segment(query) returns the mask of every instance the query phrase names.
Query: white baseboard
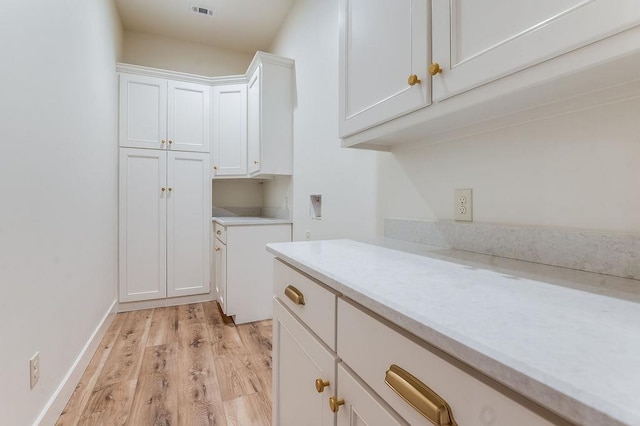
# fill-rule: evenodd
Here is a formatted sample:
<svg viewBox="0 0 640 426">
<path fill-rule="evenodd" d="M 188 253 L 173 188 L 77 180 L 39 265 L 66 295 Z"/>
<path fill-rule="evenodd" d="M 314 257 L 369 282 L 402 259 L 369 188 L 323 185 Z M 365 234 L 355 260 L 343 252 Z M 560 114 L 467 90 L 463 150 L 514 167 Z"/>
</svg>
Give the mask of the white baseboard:
<svg viewBox="0 0 640 426">
<path fill-rule="evenodd" d="M 116 313 L 117 302 L 115 299 L 80 352 L 73 364 L 52 396 L 34 423 L 34 426 L 41 426 L 54 425 L 65 407 L 88 365 L 112 322 Z"/>
<path fill-rule="evenodd" d="M 210 293 L 205 293 L 207 294 L 184 296 L 176 297 L 152 300 L 133 302 L 123 302 L 118 304 L 117 308 L 117 312 L 123 312 L 172 306 L 196 303 L 200 303 L 215 300 L 215 297 Z"/>
</svg>

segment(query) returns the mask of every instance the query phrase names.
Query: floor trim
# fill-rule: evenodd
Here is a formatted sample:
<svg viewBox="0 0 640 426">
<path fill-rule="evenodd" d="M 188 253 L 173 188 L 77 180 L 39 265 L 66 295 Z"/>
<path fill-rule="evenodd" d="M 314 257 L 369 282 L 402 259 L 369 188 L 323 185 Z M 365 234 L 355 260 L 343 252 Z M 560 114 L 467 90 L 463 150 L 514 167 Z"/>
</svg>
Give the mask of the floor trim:
<svg viewBox="0 0 640 426">
<path fill-rule="evenodd" d="M 110 306 L 94 331 L 82 349 L 71 367 L 54 393 L 34 423 L 34 426 L 39 425 L 54 425 L 65 407 L 97 349 L 101 341 L 112 322 L 116 314 L 117 300 L 114 300 Z"/>
</svg>

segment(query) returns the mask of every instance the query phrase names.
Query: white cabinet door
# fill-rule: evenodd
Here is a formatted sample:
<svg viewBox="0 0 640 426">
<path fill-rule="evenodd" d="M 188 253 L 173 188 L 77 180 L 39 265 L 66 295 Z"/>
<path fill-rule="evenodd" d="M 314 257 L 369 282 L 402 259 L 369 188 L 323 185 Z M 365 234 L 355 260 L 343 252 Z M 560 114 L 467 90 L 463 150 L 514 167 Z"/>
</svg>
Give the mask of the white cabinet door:
<svg viewBox="0 0 640 426">
<path fill-rule="evenodd" d="M 338 363 L 338 381 L 339 399 L 343 400 L 344 404 L 340 406 L 337 416 L 337 426 L 391 426 L 398 425 L 406 426 L 410 425 L 399 416 L 358 378 L 352 373 L 346 369 L 343 363 Z"/>
<path fill-rule="evenodd" d="M 227 268 L 227 256 L 226 245 L 216 238 L 215 237 L 214 250 L 215 286 L 216 286 L 217 298 L 223 311 L 226 315 L 227 310 L 226 306 Z"/>
<path fill-rule="evenodd" d="M 430 90 L 431 84 L 427 71 L 429 53 L 429 21 L 428 0 L 341 0 L 340 37 L 340 136 L 344 137 L 402 115 L 430 104 L 431 98 Z M 411 86 L 408 80 L 414 74 L 420 82 Z"/>
<path fill-rule="evenodd" d="M 158 150 L 128 149 L 120 149 L 119 205 L 119 294 L 121 302 L 153 299 L 166 297 L 166 153 Z"/>
<path fill-rule="evenodd" d="M 640 23 L 640 3 L 636 0 L 622 0 L 613 2 L 604 0 L 542 0 L 532 1 L 488 0 L 480 2 L 475 0 L 433 0 L 433 60 L 443 68 L 444 72 L 435 76 L 433 80 L 433 100 L 441 100 L 557 56 L 624 30 Z"/>
<path fill-rule="evenodd" d="M 248 155 L 248 173 L 253 174 L 260 171 L 261 157 L 261 74 L 262 66 L 260 64 L 249 81 L 247 88 L 247 133 Z"/>
<path fill-rule="evenodd" d="M 273 328 L 273 398 L 273 425 L 284 426 L 335 426 L 335 416 L 329 409 L 329 398 L 336 393 L 335 371 L 337 358 L 320 343 L 275 297 L 273 307 L 274 311 Z M 316 378 L 329 383 L 320 394 L 316 389 L 315 384 Z"/>
<path fill-rule="evenodd" d="M 168 112 L 167 135 L 169 148 L 174 150 L 204 152 L 209 152 L 210 106 L 210 87 L 203 85 L 174 81 L 168 81 Z"/>
<path fill-rule="evenodd" d="M 214 119 L 213 126 L 213 150 L 212 161 L 214 177 L 223 176 L 245 176 L 247 172 L 247 87 L 245 83 L 236 85 L 218 86 L 213 88 L 213 115 Z"/>
<path fill-rule="evenodd" d="M 209 162 L 208 153 L 168 152 L 167 193 L 167 288 L 169 297 L 207 293 L 209 289 L 209 256 L 211 209 L 211 192 L 208 168 Z"/>
<path fill-rule="evenodd" d="M 119 145 L 124 147 L 161 149 L 166 146 L 167 132 L 167 80 L 137 75 L 121 74 L 120 79 L 119 110 L 120 114 L 119 137 Z"/>
</svg>

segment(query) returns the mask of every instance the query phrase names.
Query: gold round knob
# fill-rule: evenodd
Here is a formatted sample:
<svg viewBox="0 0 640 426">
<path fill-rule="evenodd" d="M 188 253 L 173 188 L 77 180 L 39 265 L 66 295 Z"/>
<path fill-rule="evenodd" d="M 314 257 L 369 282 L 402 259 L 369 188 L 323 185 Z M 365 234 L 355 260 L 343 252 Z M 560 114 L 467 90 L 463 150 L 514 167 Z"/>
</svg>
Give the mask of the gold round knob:
<svg viewBox="0 0 640 426">
<path fill-rule="evenodd" d="M 169 187 L 168 190 L 170 192 L 174 189 L 171 187 Z"/>
<path fill-rule="evenodd" d="M 216 246 L 215 251 L 217 251 L 217 252 L 221 250 L 218 246 L 217 248 Z"/>
<path fill-rule="evenodd" d="M 421 81 L 418 77 L 417 75 L 413 74 L 408 78 L 408 84 L 411 86 L 415 86 L 413 85 L 421 83 Z"/>
<path fill-rule="evenodd" d="M 319 378 L 315 380 L 315 387 L 318 393 L 322 393 L 323 392 L 325 387 L 329 386 L 330 382 L 329 381 L 325 381 L 320 378 Z"/>
<path fill-rule="evenodd" d="M 255 164 L 259 164 L 259 161 L 255 160 L 254 161 L 253 163 Z"/>
<path fill-rule="evenodd" d="M 165 144 L 166 143 L 164 139 L 162 139 L 161 142 L 161 144 Z"/>
<path fill-rule="evenodd" d="M 333 396 L 329 398 L 329 404 L 330 408 L 333 413 L 338 413 L 339 409 L 340 406 L 345 404 L 345 401 L 342 399 L 338 400 L 337 397 Z"/>
<path fill-rule="evenodd" d="M 213 166 L 213 170 L 217 170 L 217 166 Z"/>
<path fill-rule="evenodd" d="M 438 63 L 435 62 L 428 66 L 428 73 L 432 76 L 434 76 L 438 74 L 443 72 L 443 70 Z"/>
<path fill-rule="evenodd" d="M 174 142 L 171 140 L 169 140 L 168 143 L 171 144 Z"/>
<path fill-rule="evenodd" d="M 167 191 L 166 190 L 166 188 L 162 187 L 161 190 L 163 192 Z"/>
</svg>

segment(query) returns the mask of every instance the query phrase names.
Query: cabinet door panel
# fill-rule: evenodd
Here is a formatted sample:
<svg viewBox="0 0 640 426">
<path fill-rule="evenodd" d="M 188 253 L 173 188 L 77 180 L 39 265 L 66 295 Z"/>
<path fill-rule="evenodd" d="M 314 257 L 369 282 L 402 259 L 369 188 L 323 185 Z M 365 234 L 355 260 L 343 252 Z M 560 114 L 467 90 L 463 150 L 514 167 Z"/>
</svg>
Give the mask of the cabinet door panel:
<svg viewBox="0 0 640 426">
<path fill-rule="evenodd" d="M 164 148 L 166 144 L 162 144 L 161 140 L 166 140 L 167 112 L 167 84 L 166 80 L 144 76 L 120 74 L 120 94 L 119 98 L 120 106 L 120 120 L 119 143 L 122 147 L 145 148 L 159 149 Z"/>
<path fill-rule="evenodd" d="M 247 89 L 247 127 L 248 131 L 247 135 L 248 153 L 248 170 L 249 174 L 260 172 L 261 158 L 261 74 L 262 66 L 259 66 L 249 81 Z"/>
<path fill-rule="evenodd" d="M 340 74 L 340 135 L 346 136 L 430 104 L 430 85 L 426 74 L 428 55 L 428 13 L 426 0 L 341 0 Z M 413 74 L 417 75 L 422 82 L 411 87 L 408 83 L 408 77 Z"/>
<path fill-rule="evenodd" d="M 339 397 L 345 401 L 345 405 L 341 406 L 337 416 L 337 426 L 390 426 L 397 425 L 408 426 L 408 423 L 403 420 L 359 379 L 345 367 L 344 363 L 339 363 L 338 368 L 338 383 Z"/>
<path fill-rule="evenodd" d="M 214 146 L 212 162 L 214 167 L 214 176 L 243 176 L 247 174 L 247 87 L 245 83 L 240 85 L 218 86 L 213 88 L 213 112 L 214 120 L 213 127 L 214 135 L 213 142 Z"/>
<path fill-rule="evenodd" d="M 173 81 L 168 81 L 168 138 L 169 148 L 175 150 L 203 152 L 209 152 L 209 142 L 210 114 L 209 109 L 210 101 L 209 97 L 210 87 L 197 84 Z"/>
<path fill-rule="evenodd" d="M 433 86 L 433 100 L 440 100 L 523 69 L 599 40 L 640 23 L 640 2 L 633 0 L 623 0 L 615 3 L 615 8 L 610 2 L 603 0 L 544 0 L 521 2 L 513 2 L 506 0 L 491 0 L 480 2 L 472 0 L 433 1 L 433 60 L 441 65 L 445 72 L 434 77 Z"/>
<path fill-rule="evenodd" d="M 330 396 L 335 395 L 335 367 L 337 358 L 316 339 L 278 300 L 274 297 L 273 344 L 273 393 L 274 399 L 273 424 L 280 426 L 334 426 L 336 416 L 330 411 L 328 403 Z M 315 381 L 318 377 L 330 383 L 321 394 L 315 390 Z"/>
<path fill-rule="evenodd" d="M 209 234 L 211 215 L 210 189 L 208 169 L 208 154 L 181 152 L 170 152 L 168 155 L 167 196 L 167 279 L 168 297 L 207 293 L 209 289 Z"/>
<path fill-rule="evenodd" d="M 121 302 L 145 300 L 166 297 L 166 191 L 161 191 L 166 182 L 166 153 L 161 151 L 137 149 L 120 149 L 119 213 L 119 293 Z"/>
</svg>

